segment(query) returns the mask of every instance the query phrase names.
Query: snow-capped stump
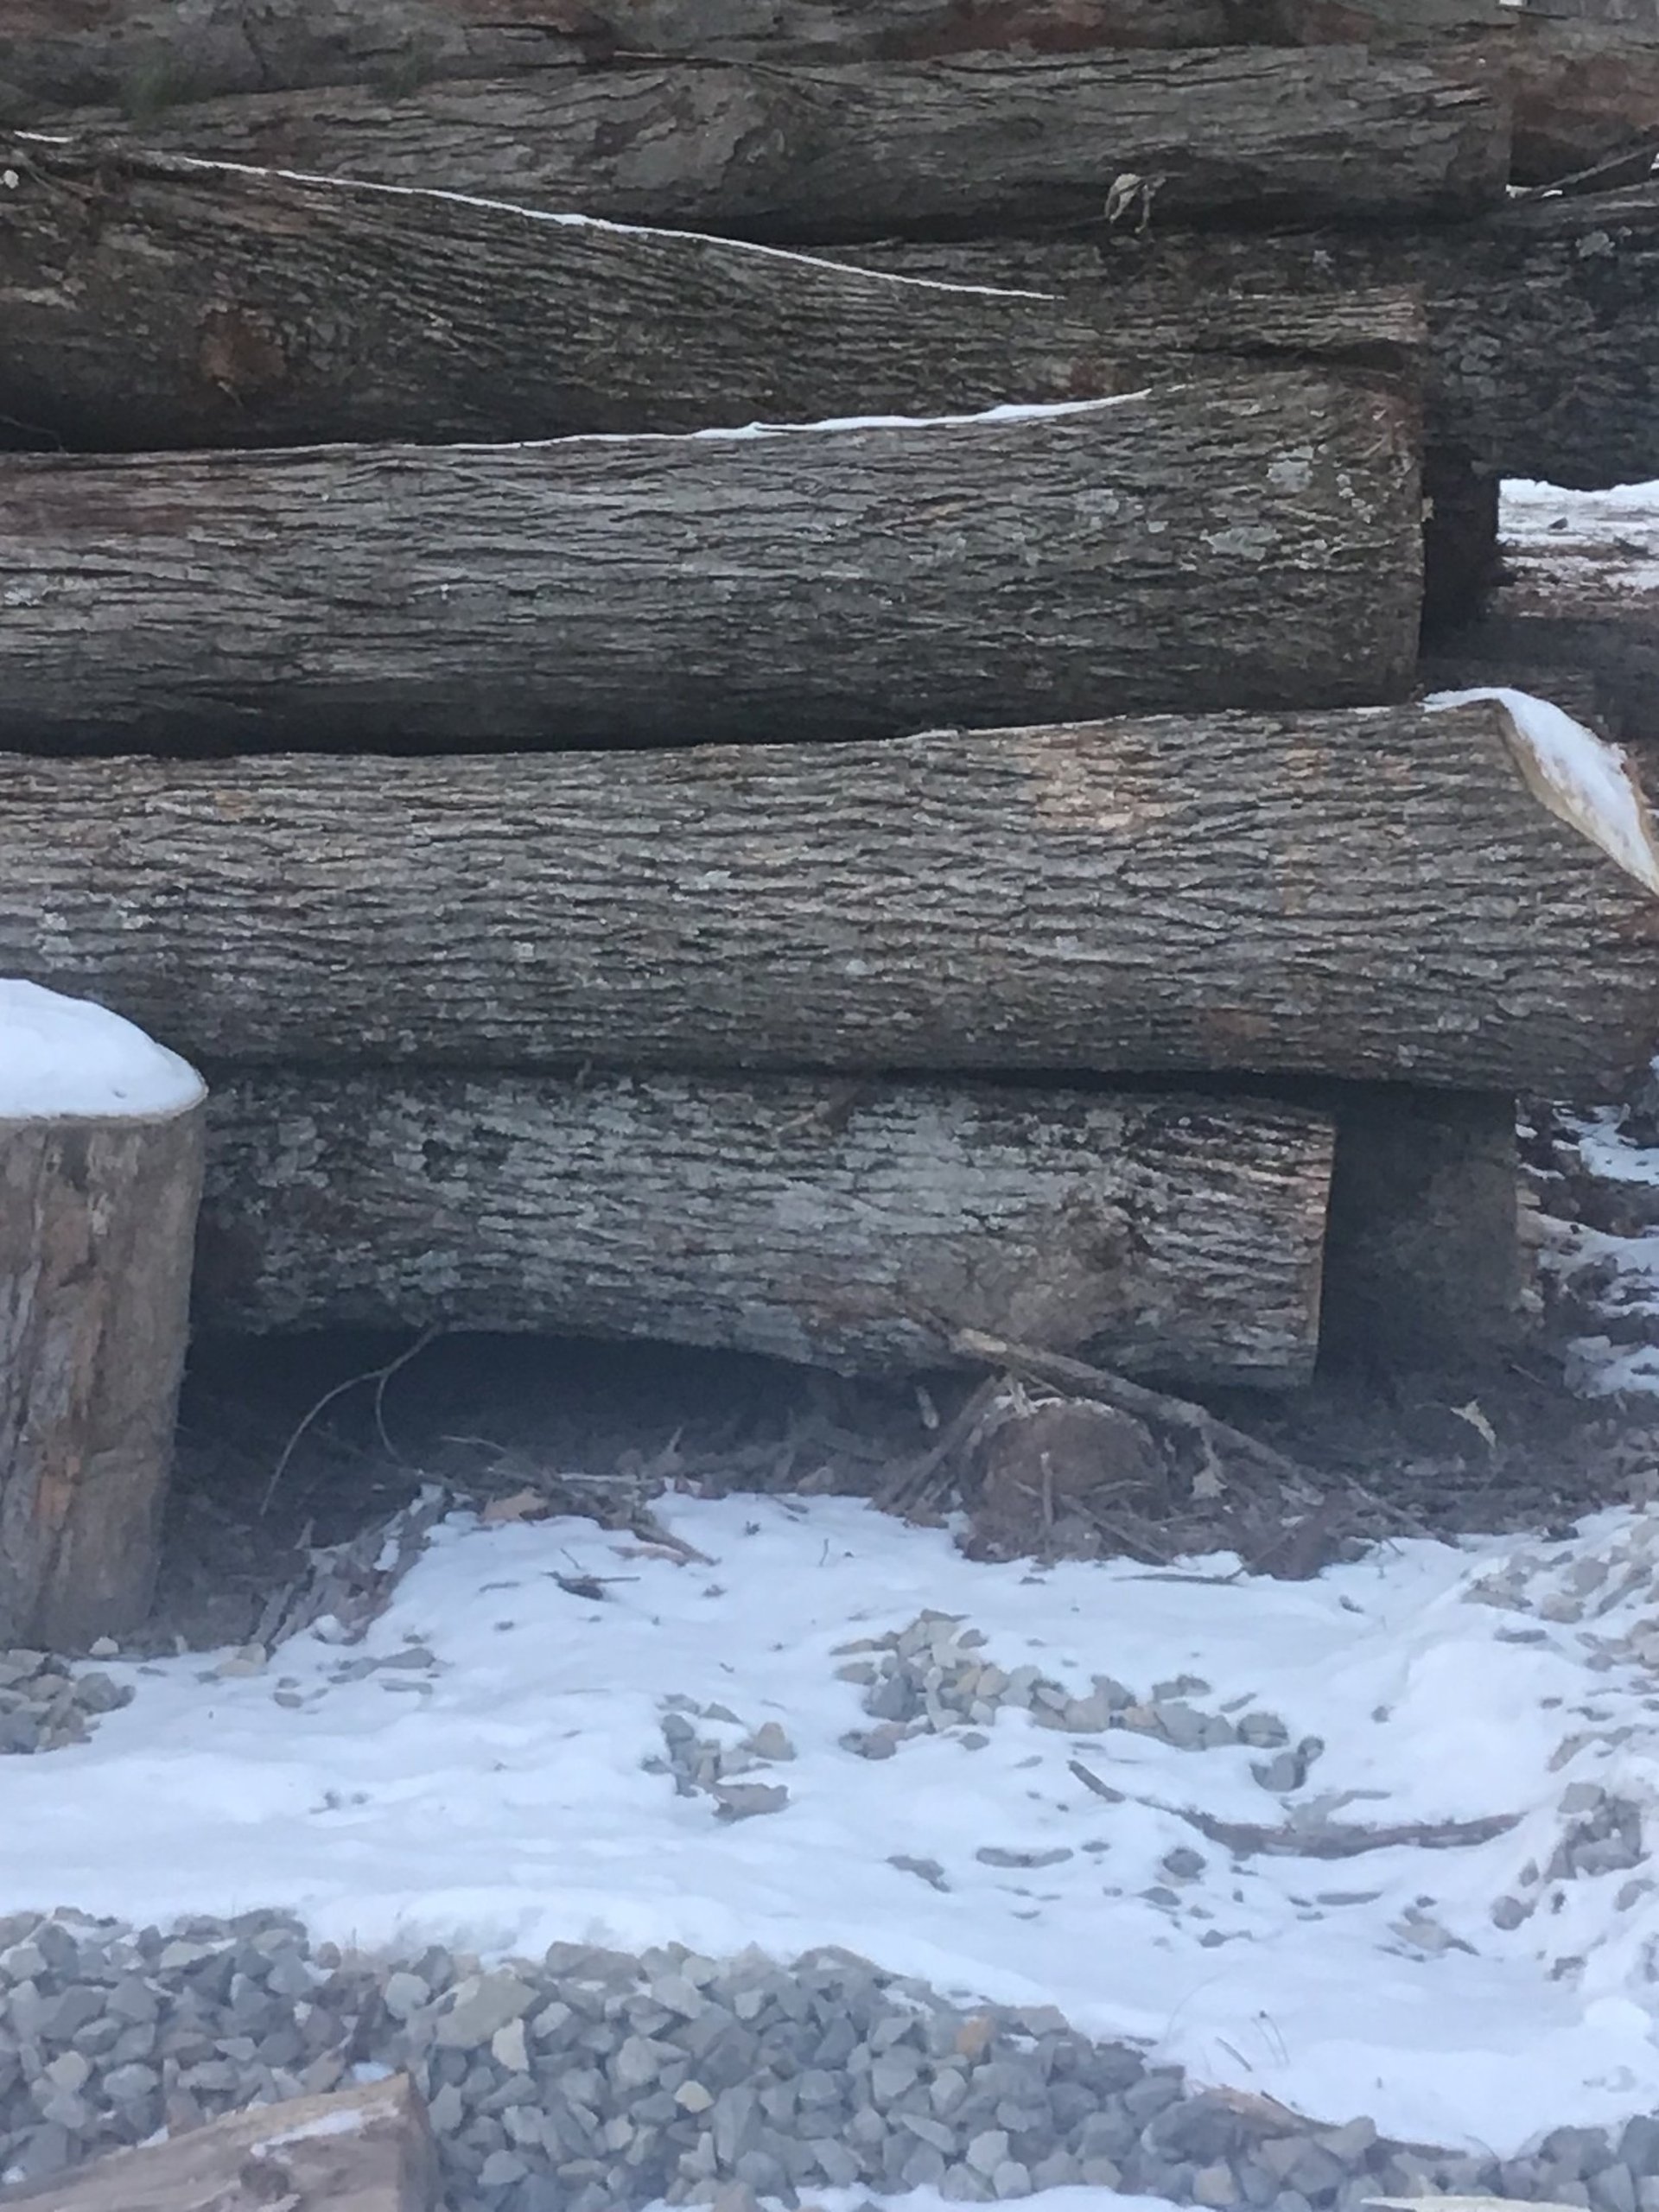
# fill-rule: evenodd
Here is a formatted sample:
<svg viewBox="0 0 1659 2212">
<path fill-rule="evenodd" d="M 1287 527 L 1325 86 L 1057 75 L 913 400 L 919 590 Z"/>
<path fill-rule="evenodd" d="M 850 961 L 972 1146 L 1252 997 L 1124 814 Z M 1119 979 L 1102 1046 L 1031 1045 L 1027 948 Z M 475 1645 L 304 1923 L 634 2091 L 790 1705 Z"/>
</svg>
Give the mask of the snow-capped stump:
<svg viewBox="0 0 1659 2212">
<path fill-rule="evenodd" d="M 205 1086 L 185 1062 L 101 1006 L 60 996 L 28 982 L 0 979 L 0 1641 L 73 1649 L 135 1626 L 150 1603 L 183 1352 L 203 1146 Z"/>
<path fill-rule="evenodd" d="M 1421 524 L 1415 395 L 1393 378 L 1276 367 L 1176 377 L 1116 397 L 931 418 L 868 418 L 674 436 L 588 437 L 512 446 L 385 446 L 182 454 L 0 456 L 0 536 L 12 576 L 0 639 L 0 740 L 82 749 L 90 742 L 384 745 L 414 740 L 561 746 L 888 736 L 919 728 L 1190 707 L 1337 705 L 1405 696 L 1414 668 L 1421 594 Z M 257 620 L 236 620 L 225 597 L 229 578 Z"/>
<path fill-rule="evenodd" d="M 0 2202 L 35 2204 L 43 2212 L 434 2212 L 439 2202 L 438 2157 L 422 2100 L 406 2075 L 331 2093 L 290 2099 L 226 2114 L 174 2136 L 114 2152 L 81 2169 L 0 2192 Z"/>
</svg>

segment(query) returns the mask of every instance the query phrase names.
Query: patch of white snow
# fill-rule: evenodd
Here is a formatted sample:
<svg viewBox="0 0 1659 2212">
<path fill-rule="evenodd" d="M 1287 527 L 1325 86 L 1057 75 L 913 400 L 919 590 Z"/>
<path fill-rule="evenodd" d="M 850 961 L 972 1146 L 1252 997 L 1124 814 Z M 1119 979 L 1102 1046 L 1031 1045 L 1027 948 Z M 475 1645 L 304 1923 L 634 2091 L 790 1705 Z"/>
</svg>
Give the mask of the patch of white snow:
<svg viewBox="0 0 1659 2212">
<path fill-rule="evenodd" d="M 156 1116 L 182 1112 L 205 1095 L 203 1081 L 184 1059 L 156 1043 L 132 1023 L 90 1001 L 67 996 L 21 979 L 0 977 L 0 1119 L 73 1116 Z"/>
</svg>

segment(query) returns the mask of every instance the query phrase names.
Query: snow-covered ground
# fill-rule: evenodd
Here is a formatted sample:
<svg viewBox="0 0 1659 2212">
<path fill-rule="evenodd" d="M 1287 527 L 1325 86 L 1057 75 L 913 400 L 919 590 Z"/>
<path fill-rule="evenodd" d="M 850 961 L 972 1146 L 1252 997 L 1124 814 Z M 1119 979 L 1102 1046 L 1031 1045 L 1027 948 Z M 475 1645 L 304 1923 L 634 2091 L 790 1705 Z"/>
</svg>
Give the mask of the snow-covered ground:
<svg viewBox="0 0 1659 2212">
<path fill-rule="evenodd" d="M 318 1936 L 372 1946 L 434 1939 L 505 1954 L 569 1937 L 634 1948 L 676 1939 L 716 1955 L 756 1942 L 781 1957 L 832 1942 L 971 1997 L 1059 2005 L 1080 2028 L 1147 2038 L 1200 2080 L 1262 2091 L 1325 2120 L 1367 2113 L 1395 2135 L 1510 2153 L 1548 2124 L 1605 2122 L 1659 2105 L 1659 1893 L 1613 1831 L 1659 1806 L 1659 1518 L 1609 1514 L 1564 1546 L 1402 1544 L 1301 1585 L 1232 1577 L 1226 1560 L 1165 1574 L 1119 1565 L 971 1565 L 943 1532 L 907 1528 L 855 1502 L 670 1501 L 666 1524 L 708 1561 L 683 1561 L 581 1521 L 491 1526 L 451 1520 L 360 1647 L 303 1637 L 256 1674 L 197 1656 L 114 1670 L 139 1692 L 86 1746 L 7 1764 L 0 1891 L 9 1909 L 67 1904 L 141 1923 L 270 1904 L 297 1909 Z M 1034 1666 L 1081 1695 L 1096 1674 L 1211 1713 L 1273 1713 L 1313 1756 L 1301 1788 L 1264 1787 L 1245 1744 L 1191 1751 L 1126 1727 L 1068 1734 L 1006 1709 L 982 1729 L 949 1725 L 870 1760 L 842 1742 L 871 1724 L 842 1646 L 906 1625 L 926 1609 L 964 1616 L 1002 1669 Z M 665 1711 L 730 1745 L 776 1720 L 797 1754 L 755 1773 L 789 1791 L 783 1810 L 728 1823 L 661 1770 Z M 1514 1820 L 1486 1840 L 1403 1840 L 1340 1859 L 1217 1844 L 1190 1816 L 1353 1840 L 1353 1827 Z M 597 1598 L 561 1586 L 579 1574 L 602 1579 Z"/>
<path fill-rule="evenodd" d="M 1587 1395 L 1659 1394 L 1659 1226 L 1621 1235 L 1576 1223 L 1556 1225 L 1542 1255 L 1544 1264 L 1605 1316 L 1611 1331 L 1583 1334 L 1567 1344 L 1570 1381 Z M 1659 1148 L 1640 1145 L 1624 1132 L 1616 1109 L 1586 1115 L 1576 1125 L 1576 1147 L 1584 1171 L 1605 1183 L 1634 1185 L 1659 1192 Z M 1653 1078 L 1659 1087 L 1658 1063 Z"/>
</svg>

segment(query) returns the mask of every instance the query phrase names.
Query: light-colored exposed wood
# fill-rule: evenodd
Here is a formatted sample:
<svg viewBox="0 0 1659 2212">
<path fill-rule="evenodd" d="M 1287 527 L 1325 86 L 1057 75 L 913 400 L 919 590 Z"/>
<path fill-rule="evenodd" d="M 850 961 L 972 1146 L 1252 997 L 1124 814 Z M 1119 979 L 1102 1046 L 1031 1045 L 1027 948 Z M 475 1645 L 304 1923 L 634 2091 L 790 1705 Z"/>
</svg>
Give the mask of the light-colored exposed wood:
<svg viewBox="0 0 1659 2212">
<path fill-rule="evenodd" d="M 229 2114 L 164 2142 L 114 2152 L 79 2170 L 0 2193 L 0 2205 L 28 2203 L 34 2212 L 435 2212 L 439 2202 L 436 2155 L 420 2099 L 406 2076 Z"/>
<path fill-rule="evenodd" d="M 172 1462 L 176 1401 L 188 1335 L 188 1304 L 204 1141 L 201 1103 L 154 1116 L 0 1118 L 0 1640 L 70 1650 L 137 1627 L 149 1608 L 158 1563 L 161 1516 Z"/>
</svg>

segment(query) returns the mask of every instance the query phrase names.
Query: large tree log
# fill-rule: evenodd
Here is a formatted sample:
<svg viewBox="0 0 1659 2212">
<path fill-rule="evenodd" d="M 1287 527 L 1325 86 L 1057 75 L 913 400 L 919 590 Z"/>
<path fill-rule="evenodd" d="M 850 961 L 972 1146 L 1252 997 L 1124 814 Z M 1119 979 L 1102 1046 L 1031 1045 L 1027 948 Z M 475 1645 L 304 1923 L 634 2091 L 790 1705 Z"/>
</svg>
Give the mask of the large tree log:
<svg viewBox="0 0 1659 2212">
<path fill-rule="evenodd" d="M 346 84 L 407 87 L 437 79 L 483 77 L 573 57 L 589 63 L 635 54 L 742 61 L 913 60 L 968 52 L 1082 52 L 1116 48 L 1193 48 L 1262 36 L 1294 44 L 1305 35 L 1363 38 L 1502 24 L 1508 12 L 1489 0 L 289 0 L 278 13 L 254 0 L 9 0 L 4 76 L 15 96 L 39 105 L 118 101 L 142 119 L 173 105 L 219 95 Z"/>
<path fill-rule="evenodd" d="M 1650 15 L 1573 22 L 1560 0 L 1545 12 L 1507 7 L 1499 0 L 515 0 L 510 8 L 475 0 L 291 0 L 279 13 L 239 0 L 9 0 L 6 58 L 0 67 L 0 119 L 21 124 L 64 104 L 111 102 L 142 125 L 202 99 L 302 87 L 365 86 L 388 98 L 435 80 L 490 77 L 574 60 L 590 65 L 638 55 L 769 63 L 913 60 L 967 53 L 1081 53 L 1117 48 L 1192 48 L 1234 43 L 1365 42 L 1382 49 L 1432 36 L 1478 34 L 1508 74 L 1514 99 L 1514 175 L 1523 182 L 1545 182 L 1596 162 L 1651 130 L 1659 67 L 1659 29 Z"/>
<path fill-rule="evenodd" d="M 571 743 L 891 734 L 934 720 L 1073 716 L 1109 707 L 1344 702 L 1401 692 L 1409 683 L 1421 585 L 1414 404 L 1395 384 L 1284 371 L 1168 385 L 1115 401 L 963 420 L 490 448 L 389 448 L 98 460 L 29 455 L 0 461 L 0 734 L 24 743 L 264 737 L 285 731 L 323 741 L 477 738 Z"/>
<path fill-rule="evenodd" d="M 1645 1064 L 1659 1027 L 1659 861 L 1649 841 L 1643 885 L 1540 798 L 1532 754 L 1506 711 L 1489 701 L 1447 712 L 1416 707 L 1288 719 L 1237 715 L 909 738 L 875 744 L 532 757 L 0 762 L 0 965 L 99 994 L 207 1059 L 569 1069 L 582 1065 L 1289 1071 L 1497 1088 L 1594 1090 Z"/>
<path fill-rule="evenodd" d="M 439 2201 L 438 2160 L 423 2107 L 407 2075 L 224 2115 L 167 2140 L 118 2151 L 74 2171 L 0 2192 L 0 2204 L 29 2203 L 39 2212 L 270 2212 L 274 2205 L 288 2212 L 435 2212 Z"/>
<path fill-rule="evenodd" d="M 100 1636 L 124 1634 L 143 1621 L 152 1595 L 188 1327 L 188 1304 L 203 1146 L 203 1088 L 189 1069 L 97 1008 L 71 1006 L 17 982 L 0 981 L 0 1644 L 36 1643 L 53 1649 L 82 1649 Z"/>
<path fill-rule="evenodd" d="M 1332 1140 L 1330 1122 L 1308 1109 L 1257 1103 L 774 1079 L 445 1077 L 379 1072 L 353 1077 L 273 1074 L 234 1078 L 216 1097 L 204 1209 L 198 1312 L 205 1325 L 259 1331 L 356 1324 L 517 1330 L 663 1339 L 760 1352 L 853 1371 L 943 1364 L 955 1329 L 980 1326 L 1065 1350 L 1089 1344 L 1115 1363 L 1194 1381 L 1231 1376 L 1276 1386 L 1306 1380 L 1317 1344 L 1319 1272 Z"/>
<path fill-rule="evenodd" d="M 195 105 L 137 127 L 145 147 L 395 184 L 442 188 L 631 222 L 685 227 L 778 244 L 1065 229 L 1096 219 L 1116 176 L 1159 175 L 1158 208 L 1166 219 L 1370 221 L 1466 213 L 1501 202 L 1510 165 L 1509 109 L 1500 67 L 1458 48 L 1380 58 L 1358 47 L 1309 49 L 1218 48 L 1182 54 L 959 57 L 946 60 L 819 65 L 644 63 L 604 71 L 569 64 L 511 78 L 435 84 L 391 99 L 368 87 L 336 87 Z M 107 129 L 112 118 L 78 117 L 72 126 Z"/>
<path fill-rule="evenodd" d="M 1421 372 L 1421 309 L 1407 293 L 1243 302 L 1233 315 L 1194 300 L 1178 318 L 1100 324 L 1056 300 L 930 284 L 703 237 L 563 220 L 447 194 L 311 180 L 162 156 L 77 150 L 24 136 L 0 141 L 0 160 L 19 180 L 0 200 L 0 414 L 48 447 L 115 449 L 372 440 L 523 440 L 584 432 L 658 431 L 880 413 L 928 414 L 1109 394 L 1181 372 L 1178 355 L 1306 355 Z"/>
<path fill-rule="evenodd" d="M 1098 246 L 1014 243 L 975 246 L 903 244 L 850 249 L 845 257 L 862 264 L 970 282 L 1023 285 L 1062 292 L 1082 314 L 1139 316 L 1153 306 L 1166 314 L 1195 294 L 1302 288 L 1319 294 L 1353 284 L 1421 284 L 1427 299 L 1429 350 L 1427 410 L 1429 440 L 1496 474 L 1590 487 L 1659 478 L 1659 183 L 1592 194 L 1522 200 L 1478 221 L 1409 234 L 1359 238 L 1327 232 L 1260 240 L 1160 231 L 1155 220 L 1145 237 L 1116 236 Z"/>
</svg>

